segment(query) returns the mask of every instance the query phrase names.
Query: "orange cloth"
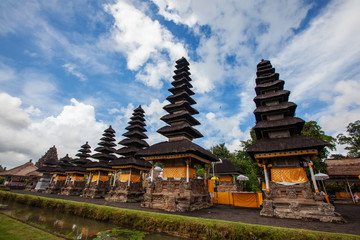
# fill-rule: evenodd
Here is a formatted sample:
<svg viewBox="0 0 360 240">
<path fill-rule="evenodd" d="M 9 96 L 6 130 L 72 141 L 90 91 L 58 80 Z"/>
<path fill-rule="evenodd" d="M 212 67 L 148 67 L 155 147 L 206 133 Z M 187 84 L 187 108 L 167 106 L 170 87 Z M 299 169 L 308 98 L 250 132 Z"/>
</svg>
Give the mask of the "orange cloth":
<svg viewBox="0 0 360 240">
<path fill-rule="evenodd" d="M 72 175 L 71 177 L 71 181 L 75 180 L 78 181 L 83 181 L 84 180 L 84 176 L 80 176 Z"/>
<path fill-rule="evenodd" d="M 210 180 L 208 180 L 208 192 L 214 192 L 214 182 Z"/>
<path fill-rule="evenodd" d="M 304 168 L 272 168 L 271 171 L 271 179 L 272 181 L 281 182 L 304 182 L 308 181 Z"/>
<path fill-rule="evenodd" d="M 259 196 L 259 193 L 233 193 L 234 205 L 235 206 L 244 207 L 259 208 L 260 206 L 260 201 L 258 200 L 262 200 L 262 196 Z"/>
<path fill-rule="evenodd" d="M 120 174 L 119 180 L 122 182 L 124 182 L 129 181 L 129 176 L 130 174 Z M 140 175 L 131 174 L 131 179 L 130 181 L 133 182 L 140 182 Z"/>
<path fill-rule="evenodd" d="M 108 181 L 108 176 L 100 175 L 100 177 L 99 181 L 104 182 Z M 92 178 L 91 182 L 92 181 L 93 182 L 98 180 L 99 176 L 97 175 L 93 175 Z"/>
<path fill-rule="evenodd" d="M 220 176 L 220 181 L 232 182 L 233 181 L 233 177 L 231 176 Z"/>
<path fill-rule="evenodd" d="M 337 192 L 335 194 L 337 199 L 338 198 L 350 198 L 351 197 L 350 193 L 342 192 Z"/>
<path fill-rule="evenodd" d="M 233 203 L 233 197 L 232 193 L 226 192 L 217 192 L 215 193 L 214 194 L 214 200 L 215 202 L 213 203 L 221 204 L 232 205 Z"/>
<path fill-rule="evenodd" d="M 164 167 L 163 170 L 163 177 L 169 178 L 173 178 L 177 177 L 178 178 L 185 178 L 186 176 L 186 166 L 184 167 Z M 189 167 L 189 178 L 192 178 L 195 173 L 196 173 L 196 169 L 192 168 Z"/>
<path fill-rule="evenodd" d="M 60 181 L 65 181 L 66 180 L 66 176 L 64 176 L 58 175 L 54 177 L 53 181 L 59 180 Z"/>
</svg>

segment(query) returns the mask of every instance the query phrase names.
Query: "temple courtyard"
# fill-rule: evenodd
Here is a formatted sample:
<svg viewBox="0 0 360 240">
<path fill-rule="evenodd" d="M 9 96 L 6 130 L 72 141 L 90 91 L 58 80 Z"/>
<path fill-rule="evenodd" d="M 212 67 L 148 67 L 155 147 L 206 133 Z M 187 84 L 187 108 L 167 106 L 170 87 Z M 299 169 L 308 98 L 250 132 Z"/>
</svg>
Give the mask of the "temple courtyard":
<svg viewBox="0 0 360 240">
<path fill-rule="evenodd" d="M 54 198 L 74 201 L 91 203 L 93 204 L 104 205 L 122 208 L 170 214 L 174 214 L 187 216 L 223 220 L 253 224 L 257 224 L 280 227 L 305 229 L 319 231 L 339 233 L 343 233 L 360 235 L 360 205 L 347 205 L 339 204 L 335 205 L 336 211 L 342 215 L 347 222 L 346 224 L 334 223 L 327 223 L 315 221 L 309 221 L 263 217 L 259 215 L 259 209 L 253 208 L 243 208 L 226 205 L 221 205 L 217 204 L 210 208 L 187 212 L 181 212 L 171 213 L 158 209 L 145 208 L 141 207 L 139 203 L 108 202 L 103 199 L 96 199 L 82 198 L 78 196 L 73 196 L 57 195 L 44 193 L 32 192 L 20 190 L 12 190 L 12 192 L 17 193 L 41 196 L 50 198 Z"/>
</svg>

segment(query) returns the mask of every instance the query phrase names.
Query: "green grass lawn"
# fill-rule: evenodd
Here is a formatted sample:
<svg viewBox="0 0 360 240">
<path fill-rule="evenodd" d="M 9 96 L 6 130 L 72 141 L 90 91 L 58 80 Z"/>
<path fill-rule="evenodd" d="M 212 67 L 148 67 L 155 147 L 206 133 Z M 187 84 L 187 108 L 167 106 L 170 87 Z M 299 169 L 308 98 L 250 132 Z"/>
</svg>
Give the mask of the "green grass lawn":
<svg viewBox="0 0 360 240">
<path fill-rule="evenodd" d="M 51 240 L 62 239 L 43 231 L 13 219 L 3 214 L 0 214 L 0 239 L 3 240 Z"/>
</svg>

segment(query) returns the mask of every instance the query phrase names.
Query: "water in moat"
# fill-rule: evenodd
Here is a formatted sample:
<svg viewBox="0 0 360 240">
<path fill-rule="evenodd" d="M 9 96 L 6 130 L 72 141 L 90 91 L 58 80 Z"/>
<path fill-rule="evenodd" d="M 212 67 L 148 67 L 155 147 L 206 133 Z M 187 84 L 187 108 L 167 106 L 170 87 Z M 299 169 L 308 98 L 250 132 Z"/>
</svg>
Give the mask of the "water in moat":
<svg viewBox="0 0 360 240">
<path fill-rule="evenodd" d="M 123 228 L 107 222 L 93 220 L 72 215 L 69 215 L 56 211 L 50 209 L 34 207 L 13 202 L 4 201 L 0 201 L 1 206 L 0 211 L 5 214 L 16 218 L 28 223 L 38 226 L 51 232 L 57 233 L 72 239 L 90 240 L 91 239 L 135 239 L 158 240 L 179 240 L 180 238 L 157 233 L 152 233 Z"/>
</svg>

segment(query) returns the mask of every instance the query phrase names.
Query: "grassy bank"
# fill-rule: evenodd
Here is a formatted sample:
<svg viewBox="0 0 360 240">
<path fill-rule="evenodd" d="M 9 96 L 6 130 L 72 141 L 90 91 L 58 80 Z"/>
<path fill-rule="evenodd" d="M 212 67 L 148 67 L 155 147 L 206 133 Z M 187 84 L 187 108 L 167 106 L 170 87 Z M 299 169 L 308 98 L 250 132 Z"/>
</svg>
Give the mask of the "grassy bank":
<svg viewBox="0 0 360 240">
<path fill-rule="evenodd" d="M 26 239 L 31 240 L 50 240 L 63 239 L 57 237 L 53 235 L 23 223 L 13 219 L 5 215 L 1 214 L 0 215 L 0 239 L 9 240 L 9 239 L 14 240 L 22 240 Z"/>
<path fill-rule="evenodd" d="M 126 227 L 146 231 L 161 232 L 176 236 L 192 239 L 360 239 L 360 236 L 345 234 L 330 233 L 296 229 L 273 227 L 218 220 L 198 218 L 183 216 L 142 211 L 124 209 L 106 206 L 101 206 L 92 204 L 55 199 L 0 191 L 0 199 L 9 200 L 38 207 L 46 208 L 67 213 L 98 220 L 107 221 Z"/>
</svg>

